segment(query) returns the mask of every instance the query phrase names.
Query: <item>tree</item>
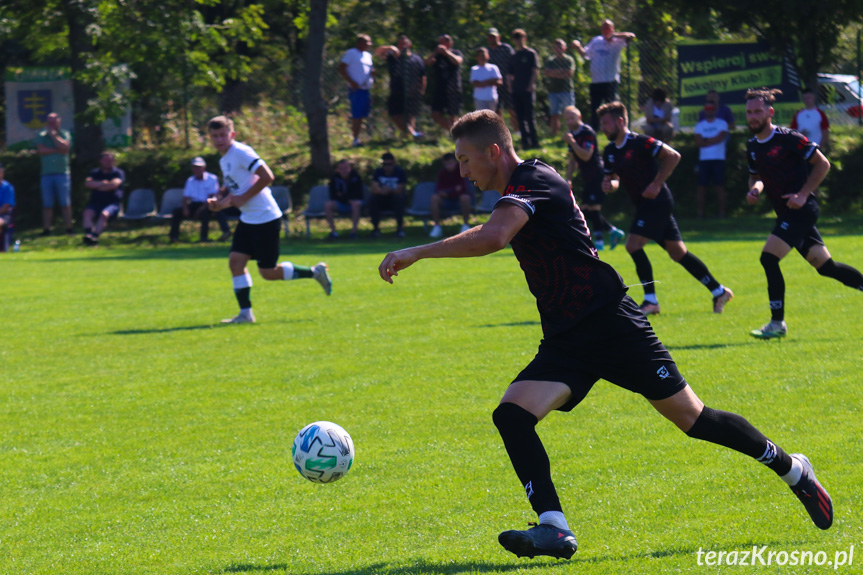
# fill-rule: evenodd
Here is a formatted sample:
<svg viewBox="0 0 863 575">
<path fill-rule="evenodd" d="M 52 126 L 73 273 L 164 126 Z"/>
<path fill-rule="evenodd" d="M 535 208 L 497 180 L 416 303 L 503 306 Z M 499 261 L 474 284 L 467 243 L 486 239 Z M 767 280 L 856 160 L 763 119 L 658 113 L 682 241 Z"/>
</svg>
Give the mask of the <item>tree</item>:
<svg viewBox="0 0 863 575">
<path fill-rule="evenodd" d="M 321 85 L 321 75 L 323 63 L 328 0 L 312 0 L 311 7 L 308 17 L 308 33 L 305 58 L 304 101 L 310 139 L 311 163 L 313 169 L 322 174 L 326 173 L 330 167 L 330 159 L 327 120 L 327 105 L 322 96 Z"/>
</svg>

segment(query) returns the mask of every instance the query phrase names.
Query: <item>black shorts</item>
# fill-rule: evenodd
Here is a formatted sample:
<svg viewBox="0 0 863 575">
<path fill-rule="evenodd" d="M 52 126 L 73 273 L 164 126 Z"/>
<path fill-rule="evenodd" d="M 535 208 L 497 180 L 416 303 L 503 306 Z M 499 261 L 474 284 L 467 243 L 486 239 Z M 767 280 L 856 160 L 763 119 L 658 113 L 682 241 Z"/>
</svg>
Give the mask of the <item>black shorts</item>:
<svg viewBox="0 0 863 575">
<path fill-rule="evenodd" d="M 439 112 L 446 115 L 456 116 L 460 115 L 461 103 L 461 94 L 448 91 L 437 91 L 433 96 L 431 108 L 432 111 Z"/>
<path fill-rule="evenodd" d="M 726 160 L 700 160 L 697 165 L 697 184 L 700 186 L 708 186 L 712 183 L 718 186 L 724 185 L 725 181 L 725 174 Z"/>
<path fill-rule="evenodd" d="M 407 115 L 413 117 L 418 116 L 421 108 L 422 102 L 420 98 L 416 96 L 408 96 L 406 97 L 404 93 L 396 92 L 390 94 L 387 105 L 389 115 L 394 116 L 398 116 Z"/>
<path fill-rule="evenodd" d="M 606 198 L 606 193 L 602 191 L 602 178 L 598 179 L 588 180 L 582 180 L 583 184 L 582 203 L 584 205 L 602 205 Z"/>
<path fill-rule="evenodd" d="M 667 350 L 654 333 L 650 324 L 635 302 L 627 295 L 621 300 L 605 306 L 590 314 L 571 331 L 542 341 L 534 359 L 513 381 L 531 380 L 561 382 L 571 387 L 572 397 L 558 410 L 570 411 L 584 399 L 599 378 L 652 400 L 666 399 L 685 388 L 687 384 Z"/>
<path fill-rule="evenodd" d="M 275 268 L 278 261 L 279 255 L 281 224 L 281 220 L 277 218 L 269 222 L 261 224 L 251 224 L 240 221 L 236 227 L 231 246 L 231 252 L 237 252 L 247 255 L 256 260 L 259 268 L 266 269 Z"/>
<path fill-rule="evenodd" d="M 682 236 L 673 214 L 673 201 L 655 201 L 646 199 L 641 201 L 636 210 L 635 218 L 630 228 L 630 233 L 648 238 L 655 241 L 661 245 L 666 241 L 682 241 Z"/>
<path fill-rule="evenodd" d="M 819 208 L 817 202 L 809 201 L 798 210 L 788 209 L 777 217 L 776 223 L 771 233 L 798 251 L 805 258 L 813 245 L 824 245 L 823 239 L 815 226 L 819 215 Z"/>
</svg>

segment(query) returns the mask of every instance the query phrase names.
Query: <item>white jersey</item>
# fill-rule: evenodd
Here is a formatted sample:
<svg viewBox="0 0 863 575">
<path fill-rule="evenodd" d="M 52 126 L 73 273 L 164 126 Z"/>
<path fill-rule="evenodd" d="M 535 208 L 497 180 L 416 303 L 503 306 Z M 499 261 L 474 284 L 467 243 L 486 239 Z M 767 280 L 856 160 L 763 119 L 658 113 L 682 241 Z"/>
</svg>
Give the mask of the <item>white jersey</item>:
<svg viewBox="0 0 863 575">
<path fill-rule="evenodd" d="M 254 173 L 258 167 L 265 164 L 251 147 L 242 143 L 234 142 L 225 155 L 220 158 L 220 165 L 223 175 L 224 184 L 230 193 L 234 195 L 240 195 L 246 192 L 257 180 L 258 176 Z M 281 211 L 273 197 L 269 187 L 265 187 L 242 206 L 240 220 L 249 224 L 263 224 L 281 217 Z"/>
</svg>

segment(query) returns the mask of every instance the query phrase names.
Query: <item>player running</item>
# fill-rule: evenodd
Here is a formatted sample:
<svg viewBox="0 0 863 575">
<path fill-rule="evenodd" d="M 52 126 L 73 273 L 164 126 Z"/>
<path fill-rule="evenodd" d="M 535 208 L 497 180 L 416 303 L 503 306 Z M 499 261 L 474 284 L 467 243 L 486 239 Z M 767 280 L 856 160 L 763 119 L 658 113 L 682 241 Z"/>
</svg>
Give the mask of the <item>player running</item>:
<svg viewBox="0 0 863 575">
<path fill-rule="evenodd" d="M 651 263 L 643 249 L 651 239 L 666 250 L 673 261 L 677 262 L 710 291 L 713 297 L 713 312 L 722 313 L 726 305 L 733 297 L 733 292 L 718 282 L 700 259 L 687 250 L 672 212 L 674 201 L 666 181 L 680 160 L 680 154 L 660 140 L 629 132 L 626 106 L 619 102 L 610 102 L 598 108 L 601 129 L 611 142 L 605 148 L 603 160 L 606 175 L 602 185 L 603 192 L 615 191 L 622 183 L 636 207 L 636 213 L 626 243 L 627 252 L 631 255 L 644 290 L 644 301 L 640 307 L 645 315 L 660 314 L 660 307 L 656 294 Z"/>
<path fill-rule="evenodd" d="M 814 192 L 827 174 L 830 164 L 816 145 L 798 132 L 772 124 L 775 96 L 781 94 L 781 90 L 763 88 L 748 90 L 746 94 L 746 116 L 749 127 L 754 136 L 747 142 L 747 156 L 750 175 L 747 203 L 756 204 L 763 192 L 767 195 L 777 216 L 776 223 L 764 246 L 760 260 L 767 278 L 771 321 L 750 334 L 756 338 L 765 339 L 784 337 L 788 332 L 784 319 L 785 281 L 778 262 L 794 247 L 822 276 L 833 278 L 854 289 L 863 290 L 863 275 L 855 268 L 833 260 L 815 226 L 819 213 L 819 207 Z"/>
<path fill-rule="evenodd" d="M 596 134 L 593 128 L 583 122 L 580 110 L 574 106 L 567 106 L 564 110 L 564 119 L 569 130 L 563 137 L 569 148 L 569 159 L 566 171 L 566 178 L 571 184 L 572 190 L 576 189 L 573 176 L 576 171 L 582 176 L 583 192 L 581 208 L 590 228 L 593 242 L 597 250 L 603 250 L 605 234 L 608 233 L 609 247 L 612 251 L 626 234 L 606 220 L 600 211 L 607 195 L 602 189 L 602 182 L 604 177 L 602 159 L 598 147 Z"/>
<path fill-rule="evenodd" d="M 379 267 L 379 276 L 390 284 L 398 273 L 424 258 L 484 256 L 511 245 L 537 303 L 544 335 L 534 360 L 512 381 L 492 415 L 515 471 L 538 518 L 538 524 L 527 530 L 504 531 L 498 538 L 505 549 L 519 556 L 545 555 L 569 559 L 577 549 L 576 537 L 570 530 L 551 477 L 549 457 L 534 427 L 553 410 L 570 411 L 583 400 L 600 377 L 642 396 L 688 436 L 731 448 L 760 461 L 780 476 L 803 503 L 812 521 L 822 530 L 831 527 L 833 518 L 832 500 L 818 482 L 808 459 L 800 454 L 789 455 L 739 415 L 706 407 L 691 389 L 635 302 L 626 295 L 626 288 L 616 270 L 598 258 L 580 210 L 574 201 L 569 184 L 552 168 L 538 160 L 521 161 L 513 149 L 511 136 L 502 119 L 488 109 L 465 114 L 451 129 L 462 174 L 482 189 L 504 190 L 487 223 L 436 243 L 407 248 L 386 255 Z"/>
<path fill-rule="evenodd" d="M 220 163 L 224 183 L 229 193 L 220 199 L 210 198 L 207 203 L 210 210 L 217 211 L 233 206 L 241 209 L 241 216 L 233 237 L 229 260 L 235 294 L 240 308 L 239 315 L 222 322 L 234 324 L 255 322 L 250 296 L 252 279 L 246 267 L 249 260 L 255 258 L 260 276 L 266 280 L 290 280 L 302 278 L 312 278 L 319 282 L 327 295 L 331 294 L 332 286 L 327 264 L 322 262 L 310 268 L 287 262 L 278 265 L 282 213 L 268 186 L 275 180 L 272 171 L 250 146 L 235 141 L 234 121 L 224 116 L 216 116 L 208 122 L 208 132 L 212 145 L 221 154 Z"/>
</svg>

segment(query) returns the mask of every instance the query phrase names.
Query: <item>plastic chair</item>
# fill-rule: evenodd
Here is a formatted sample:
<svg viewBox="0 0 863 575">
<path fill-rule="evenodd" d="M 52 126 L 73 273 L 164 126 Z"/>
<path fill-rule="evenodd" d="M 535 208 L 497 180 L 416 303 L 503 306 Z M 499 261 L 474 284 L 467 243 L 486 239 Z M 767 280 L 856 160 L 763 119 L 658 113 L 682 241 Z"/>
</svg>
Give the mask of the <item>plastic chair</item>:
<svg viewBox="0 0 863 575">
<path fill-rule="evenodd" d="M 309 198 L 307 207 L 302 213 L 305 219 L 306 225 L 306 234 L 309 238 L 311 234 L 310 229 L 310 219 L 320 219 L 325 217 L 325 204 L 329 199 L 329 185 L 316 185 L 309 192 Z"/>
<path fill-rule="evenodd" d="M 413 190 L 413 194 L 411 206 L 405 212 L 409 215 L 423 221 L 423 225 L 424 231 L 427 227 L 427 223 L 431 216 L 430 205 L 432 196 L 434 195 L 436 188 L 436 182 L 421 182 L 416 185 Z"/>
<path fill-rule="evenodd" d="M 289 187 L 283 186 L 271 186 L 270 189 L 274 198 L 282 212 L 282 219 L 284 226 L 286 239 L 290 237 L 290 216 L 292 212 L 292 200 Z"/>
<path fill-rule="evenodd" d="M 484 190 L 481 197 L 480 204 L 476 207 L 476 211 L 480 213 L 488 213 L 492 212 L 496 203 L 501 197 L 500 193 L 494 190 Z"/>
<path fill-rule="evenodd" d="M 161 201 L 161 205 L 157 217 L 163 219 L 171 219 L 174 210 L 182 206 L 183 190 L 182 188 L 170 188 L 164 192 Z"/>
<path fill-rule="evenodd" d="M 136 189 L 131 192 L 128 199 L 125 212 L 119 217 L 126 221 L 133 220 L 137 221 L 152 217 L 156 215 L 156 205 L 154 192 L 150 189 Z"/>
</svg>

